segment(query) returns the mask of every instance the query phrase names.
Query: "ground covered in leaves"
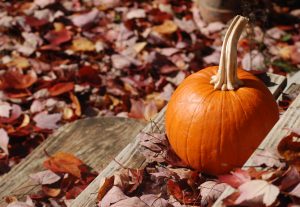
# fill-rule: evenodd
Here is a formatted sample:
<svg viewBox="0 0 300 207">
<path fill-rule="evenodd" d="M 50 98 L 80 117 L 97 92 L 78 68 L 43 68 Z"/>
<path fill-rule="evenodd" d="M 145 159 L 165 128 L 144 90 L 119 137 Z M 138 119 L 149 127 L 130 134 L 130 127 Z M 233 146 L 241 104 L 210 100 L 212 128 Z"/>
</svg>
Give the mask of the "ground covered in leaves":
<svg viewBox="0 0 300 207">
<path fill-rule="evenodd" d="M 37 207 L 41 206 L 46 207 L 61 207 L 70 206 L 70 203 L 91 183 L 98 174 L 80 160 L 70 153 L 59 152 L 53 155 L 49 155 L 48 159 L 44 161 L 43 166 L 45 170 L 29 175 L 32 184 L 24 187 L 28 188 L 28 193 L 21 194 L 11 194 L 4 199 L 8 203 L 7 207 Z M 26 201 L 17 200 L 18 198 L 26 197 Z"/>
<path fill-rule="evenodd" d="M 36 0 L 32 1 L 1 1 L 0 6 L 0 149 L 0 174 L 7 172 L 45 139 L 55 129 L 64 124 L 80 118 L 95 116 L 122 116 L 150 120 L 166 103 L 175 88 L 187 75 L 204 67 L 218 64 L 222 39 L 226 28 L 225 24 L 218 22 L 207 24 L 202 20 L 198 10 L 191 1 L 155 0 L 151 1 L 89 0 L 60 0 Z M 239 43 L 239 62 L 245 69 L 260 72 L 270 71 L 282 74 L 297 70 L 300 59 L 299 12 L 294 6 L 277 4 L 264 6 L 260 9 L 249 4 L 241 11 L 250 16 L 252 22 Z M 254 3 L 264 3 L 258 0 Z"/>
<path fill-rule="evenodd" d="M 110 178 L 106 178 L 98 193 L 99 207 L 139 206 L 146 207 L 170 207 L 199 206 L 211 206 L 219 197 L 226 188 L 230 187 L 236 190 L 222 200 L 226 206 L 296 206 L 300 204 L 300 158 L 299 154 L 300 148 L 300 131 L 296 130 L 286 129 L 292 131 L 289 135 L 283 138 L 276 149 L 265 149 L 253 156 L 254 166 L 249 166 L 242 169 L 235 169 L 230 174 L 214 177 L 189 169 L 174 153 L 170 147 L 165 135 L 154 133 L 149 134 L 141 133 L 139 137 L 142 149 L 141 151 L 145 156 L 148 162 L 147 166 L 141 169 L 129 169 L 124 166 L 123 169 Z"/>
</svg>

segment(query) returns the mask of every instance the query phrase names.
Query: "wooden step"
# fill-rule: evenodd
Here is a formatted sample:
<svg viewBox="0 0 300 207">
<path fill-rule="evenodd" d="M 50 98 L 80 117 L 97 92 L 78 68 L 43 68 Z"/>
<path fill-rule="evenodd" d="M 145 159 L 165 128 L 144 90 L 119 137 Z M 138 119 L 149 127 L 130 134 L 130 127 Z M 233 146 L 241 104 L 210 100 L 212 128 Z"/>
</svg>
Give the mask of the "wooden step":
<svg viewBox="0 0 300 207">
<path fill-rule="evenodd" d="M 133 137 L 135 137 L 146 124 L 147 123 L 131 119 L 115 117 L 98 117 L 79 120 L 61 127 L 58 131 L 47 139 L 21 162 L 17 165 L 8 173 L 0 177 L 0 206 L 6 206 L 3 197 L 13 195 L 22 195 L 26 196 L 33 191 L 30 191 L 31 180 L 29 179 L 29 175 L 43 170 L 43 161 L 47 159 L 44 150 L 46 150 L 50 155 L 60 151 L 72 153 L 94 169 L 99 172 L 129 143 L 131 142 Z"/>
<path fill-rule="evenodd" d="M 88 187 L 72 202 L 72 207 L 94 207 L 96 203 L 96 199 L 98 190 L 100 186 L 101 181 L 106 177 L 113 175 L 116 171 L 122 168 L 122 166 L 133 168 L 138 168 L 142 167 L 147 163 L 144 157 L 139 151 L 139 141 L 137 136 L 133 141 L 124 148 L 116 157 L 117 162 L 113 161 L 109 163 L 106 167 Z M 266 80 L 267 85 L 272 94 L 277 98 L 285 87 L 287 81 L 285 77 L 273 74 L 267 74 L 267 76 L 262 79 Z M 150 123 L 143 129 L 143 132 L 164 132 L 164 116 L 166 108 L 163 108 L 158 114 L 153 121 L 156 124 Z"/>
</svg>

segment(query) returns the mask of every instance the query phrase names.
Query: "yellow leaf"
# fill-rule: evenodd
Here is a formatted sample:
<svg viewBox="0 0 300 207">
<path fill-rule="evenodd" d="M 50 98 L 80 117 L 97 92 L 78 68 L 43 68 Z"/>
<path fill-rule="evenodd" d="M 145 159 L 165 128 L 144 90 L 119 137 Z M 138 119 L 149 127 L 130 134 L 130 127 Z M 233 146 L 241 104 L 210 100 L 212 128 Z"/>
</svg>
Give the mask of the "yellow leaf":
<svg viewBox="0 0 300 207">
<path fill-rule="evenodd" d="M 20 69 L 24 69 L 30 66 L 30 64 L 28 60 L 26 60 L 28 59 L 20 56 L 15 56 L 17 57 L 13 57 L 12 61 L 7 64 L 10 67 L 15 67 Z"/>
<path fill-rule="evenodd" d="M 166 20 L 162 25 L 156 26 L 153 27 L 152 30 L 160 34 L 166 35 L 171 34 L 175 32 L 176 32 L 178 27 L 177 26 L 174 22 L 170 20 Z"/>
<path fill-rule="evenodd" d="M 135 44 L 134 47 L 133 47 L 136 52 L 137 53 L 141 52 L 147 44 L 147 42 L 139 42 Z"/>
<path fill-rule="evenodd" d="M 81 37 L 73 40 L 71 49 L 74 51 L 94 51 L 95 49 L 94 43 L 86 38 Z"/>
<path fill-rule="evenodd" d="M 63 110 L 63 119 L 68 120 L 72 118 L 74 114 L 73 110 L 71 108 L 67 107 L 66 106 Z"/>
</svg>

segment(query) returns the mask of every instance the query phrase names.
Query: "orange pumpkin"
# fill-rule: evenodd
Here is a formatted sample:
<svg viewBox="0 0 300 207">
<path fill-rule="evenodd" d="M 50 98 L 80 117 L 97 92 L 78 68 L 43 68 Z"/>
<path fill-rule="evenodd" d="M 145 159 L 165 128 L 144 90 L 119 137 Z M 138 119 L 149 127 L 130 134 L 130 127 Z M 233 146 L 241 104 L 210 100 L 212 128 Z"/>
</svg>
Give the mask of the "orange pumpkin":
<svg viewBox="0 0 300 207">
<path fill-rule="evenodd" d="M 279 114 L 277 105 L 272 95 L 268 89 L 261 81 L 251 74 L 241 69 L 237 69 L 237 43 L 242 31 L 248 20 L 240 16 L 236 16 L 229 27 L 224 39 L 219 66 L 209 67 L 191 75 L 184 80 L 174 92 L 167 106 L 165 123 L 166 127 L 166 133 L 170 143 L 177 155 L 191 167 L 205 173 L 216 175 L 228 172 L 234 168 L 241 167 L 258 146 L 279 118 Z"/>
</svg>

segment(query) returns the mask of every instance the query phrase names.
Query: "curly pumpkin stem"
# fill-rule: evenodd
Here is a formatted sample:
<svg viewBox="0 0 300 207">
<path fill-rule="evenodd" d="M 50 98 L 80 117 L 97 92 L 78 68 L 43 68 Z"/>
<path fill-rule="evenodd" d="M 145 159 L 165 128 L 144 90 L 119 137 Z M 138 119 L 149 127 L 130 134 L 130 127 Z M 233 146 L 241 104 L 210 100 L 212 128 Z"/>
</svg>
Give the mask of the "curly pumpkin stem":
<svg viewBox="0 0 300 207">
<path fill-rule="evenodd" d="M 221 54 L 219 69 L 217 74 L 211 78 L 211 82 L 214 86 L 215 89 L 224 90 L 234 90 L 238 88 L 243 85 L 242 81 L 238 79 L 237 74 L 237 44 L 240 36 L 244 28 L 248 21 L 248 19 L 239 15 L 234 18 L 229 27 L 225 35 L 222 47 Z"/>
</svg>

